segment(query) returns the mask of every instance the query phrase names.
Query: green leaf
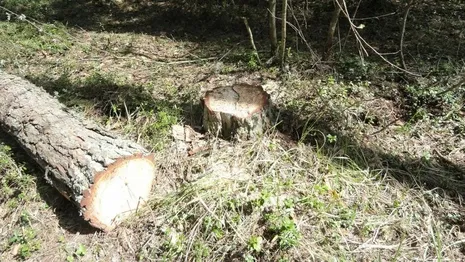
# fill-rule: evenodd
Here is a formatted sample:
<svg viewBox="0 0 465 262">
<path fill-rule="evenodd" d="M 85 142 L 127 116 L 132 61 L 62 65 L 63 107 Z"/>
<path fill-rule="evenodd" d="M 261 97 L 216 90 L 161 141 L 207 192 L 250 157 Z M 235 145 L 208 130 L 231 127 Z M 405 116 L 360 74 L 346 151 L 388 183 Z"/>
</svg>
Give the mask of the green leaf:
<svg viewBox="0 0 465 262">
<path fill-rule="evenodd" d="M 86 253 L 86 249 L 84 245 L 80 244 L 79 245 L 79 246 L 76 251 L 75 254 L 79 256 L 84 256 Z"/>
</svg>

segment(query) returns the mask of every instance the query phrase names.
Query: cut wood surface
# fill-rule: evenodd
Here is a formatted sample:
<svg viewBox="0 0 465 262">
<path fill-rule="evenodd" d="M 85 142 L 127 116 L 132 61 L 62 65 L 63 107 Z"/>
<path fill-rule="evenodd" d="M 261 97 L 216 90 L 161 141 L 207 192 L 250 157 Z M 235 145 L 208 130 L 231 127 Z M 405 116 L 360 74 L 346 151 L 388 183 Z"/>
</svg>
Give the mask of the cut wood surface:
<svg viewBox="0 0 465 262">
<path fill-rule="evenodd" d="M 133 142 L 119 138 L 103 130 L 93 123 L 85 120 L 72 113 L 54 98 L 42 89 L 21 78 L 8 74 L 0 70 L 0 127 L 16 139 L 29 155 L 44 169 L 45 179 L 67 198 L 80 208 L 81 214 L 92 226 L 107 231 L 111 230 L 129 215 L 138 209 L 149 196 L 155 176 L 155 165 L 153 155 L 148 153 L 143 147 Z"/>
<path fill-rule="evenodd" d="M 265 92 L 261 86 L 245 84 L 237 84 L 232 86 L 218 87 L 206 93 L 203 99 L 204 110 L 203 121 L 204 129 L 213 134 L 228 139 L 237 135 L 241 138 L 252 138 L 263 133 L 270 124 L 271 112 L 270 96 Z"/>
</svg>

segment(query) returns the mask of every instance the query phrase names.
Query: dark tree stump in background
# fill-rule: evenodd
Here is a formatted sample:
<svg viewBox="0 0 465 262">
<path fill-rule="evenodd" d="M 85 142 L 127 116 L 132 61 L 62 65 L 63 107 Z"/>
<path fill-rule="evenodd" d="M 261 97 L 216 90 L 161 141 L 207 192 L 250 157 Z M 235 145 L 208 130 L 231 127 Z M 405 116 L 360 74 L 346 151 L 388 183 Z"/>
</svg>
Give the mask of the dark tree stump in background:
<svg viewBox="0 0 465 262">
<path fill-rule="evenodd" d="M 55 99 L 42 89 L 20 78 L 0 71 L 0 127 L 16 139 L 26 151 L 45 171 L 45 179 L 62 194 L 80 208 L 81 214 L 92 226 L 107 231 L 111 230 L 125 218 L 139 208 L 148 197 L 155 177 L 155 165 L 153 156 L 138 144 L 114 136 L 101 129 L 91 122 L 87 122 L 72 114 Z"/>
<path fill-rule="evenodd" d="M 203 118 L 203 125 L 204 129 L 212 134 L 226 139 L 230 139 L 236 135 L 242 139 L 247 139 L 254 138 L 264 133 L 270 126 L 272 115 L 270 96 L 265 92 L 261 86 L 241 84 L 231 86 L 219 87 L 205 93 L 203 100 L 204 109 Z"/>
</svg>

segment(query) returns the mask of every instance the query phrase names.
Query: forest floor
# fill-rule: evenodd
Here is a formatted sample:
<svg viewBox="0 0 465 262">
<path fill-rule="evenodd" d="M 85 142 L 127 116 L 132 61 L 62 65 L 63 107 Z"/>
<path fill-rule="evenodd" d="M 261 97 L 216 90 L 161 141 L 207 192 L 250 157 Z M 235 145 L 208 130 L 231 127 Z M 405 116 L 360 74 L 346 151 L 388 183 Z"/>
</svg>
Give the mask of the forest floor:
<svg viewBox="0 0 465 262">
<path fill-rule="evenodd" d="M 191 12 L 171 6 L 169 1 L 140 1 L 145 4 L 126 1 L 75 1 L 62 8 L 57 0 L 29 1 L 7 0 L 0 16 L 0 69 L 25 78 L 46 90 L 67 106 L 114 132 L 139 142 L 157 154 L 159 171 L 149 205 L 112 232 L 106 234 L 95 230 L 80 219 L 76 208 L 45 182 L 43 173 L 7 135 L 0 133 L 0 261 L 341 261 L 463 261 L 465 257 L 465 210 L 462 202 L 465 191 L 465 152 L 464 87 L 447 90 L 459 81 L 465 70 L 465 21 L 454 17 L 465 11 L 463 4 L 419 4 L 413 8 L 405 42 L 406 61 L 413 75 L 391 66 L 374 55 L 361 59 L 356 50 L 341 45 L 331 62 L 322 61 L 300 41 L 290 37 L 289 68 L 284 74 L 278 67 L 263 67 L 255 59 L 242 24 L 230 30 L 212 31 L 205 19 L 192 15 L 198 10 L 192 7 Z M 208 151 L 190 156 L 179 153 L 178 142 L 171 135 L 172 125 L 188 125 L 200 131 L 202 112 L 199 102 L 204 92 L 214 87 L 242 82 L 263 85 L 280 113 L 277 126 L 258 140 L 229 142 L 208 135 L 203 140 L 210 146 Z M 382 51 L 396 48 L 399 33 L 390 35 L 391 40 L 382 38 L 399 29 L 398 24 L 388 29 L 379 18 L 367 26 L 367 38 Z M 257 30 L 257 46 L 263 59 L 267 57 L 267 43 Z M 385 56 L 396 65 L 402 65 L 397 52 Z M 189 15 L 184 22 L 173 23 L 173 17 Z M 317 14 L 329 18 L 332 10 L 327 8 Z M 314 40 L 317 35 L 326 35 L 319 31 L 310 31 Z M 193 25 L 204 21 L 207 29 Z M 310 42 L 310 46 L 317 51 L 318 43 Z M 385 33 L 376 33 L 379 27 L 386 29 Z"/>
</svg>

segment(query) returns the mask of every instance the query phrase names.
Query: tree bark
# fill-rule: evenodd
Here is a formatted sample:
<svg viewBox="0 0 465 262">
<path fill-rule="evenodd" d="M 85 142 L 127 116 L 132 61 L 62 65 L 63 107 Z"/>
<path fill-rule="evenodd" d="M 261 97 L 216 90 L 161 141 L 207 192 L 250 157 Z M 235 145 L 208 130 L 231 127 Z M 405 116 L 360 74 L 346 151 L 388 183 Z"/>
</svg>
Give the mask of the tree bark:
<svg viewBox="0 0 465 262">
<path fill-rule="evenodd" d="M 269 8 L 268 12 L 269 22 L 269 32 L 271 48 L 271 52 L 272 56 L 276 56 L 277 54 L 277 49 L 278 43 L 277 39 L 276 18 L 276 0 L 269 0 Z"/>
<path fill-rule="evenodd" d="M 42 89 L 21 78 L 0 71 L 0 127 L 15 138 L 25 150 L 45 171 L 45 179 L 62 194 L 80 208 L 81 215 L 94 227 L 107 231 L 111 230 L 129 215 L 137 210 L 149 196 L 155 175 L 155 165 L 153 155 L 148 153 L 144 148 L 137 144 L 117 137 L 108 133 L 92 123 L 79 118 Z"/>
<path fill-rule="evenodd" d="M 271 121 L 272 113 L 270 100 L 270 96 L 265 92 L 261 86 L 257 86 L 245 84 L 238 84 L 238 85 L 219 87 L 207 92 L 203 99 L 204 112 L 203 117 L 203 128 L 212 134 L 226 139 L 230 139 L 234 137 L 241 139 L 250 139 L 262 135 L 270 125 Z"/>
<path fill-rule="evenodd" d="M 323 59 L 326 60 L 330 58 L 332 53 L 333 44 L 333 40 L 340 14 L 341 10 L 340 6 L 336 3 L 334 4 L 335 8 L 333 12 L 328 31 L 326 45 L 324 52 L 324 56 Z M 342 1 L 340 0 L 336 0 L 334 1 L 339 1 L 342 7 Z"/>
<path fill-rule="evenodd" d="M 410 10 L 412 7 L 414 3 L 414 0 L 409 0 L 408 4 L 407 5 L 405 13 L 404 12 L 402 31 L 401 30 L 400 48 L 400 53 L 403 69 L 407 70 L 407 67 L 405 62 L 404 51 L 403 53 L 404 39 L 405 33 L 407 20 Z"/>
<path fill-rule="evenodd" d="M 287 0 L 282 0 L 282 20 L 281 37 L 280 56 L 280 63 L 282 68 L 284 68 L 285 64 L 286 55 L 285 55 L 287 31 Z"/>
</svg>

